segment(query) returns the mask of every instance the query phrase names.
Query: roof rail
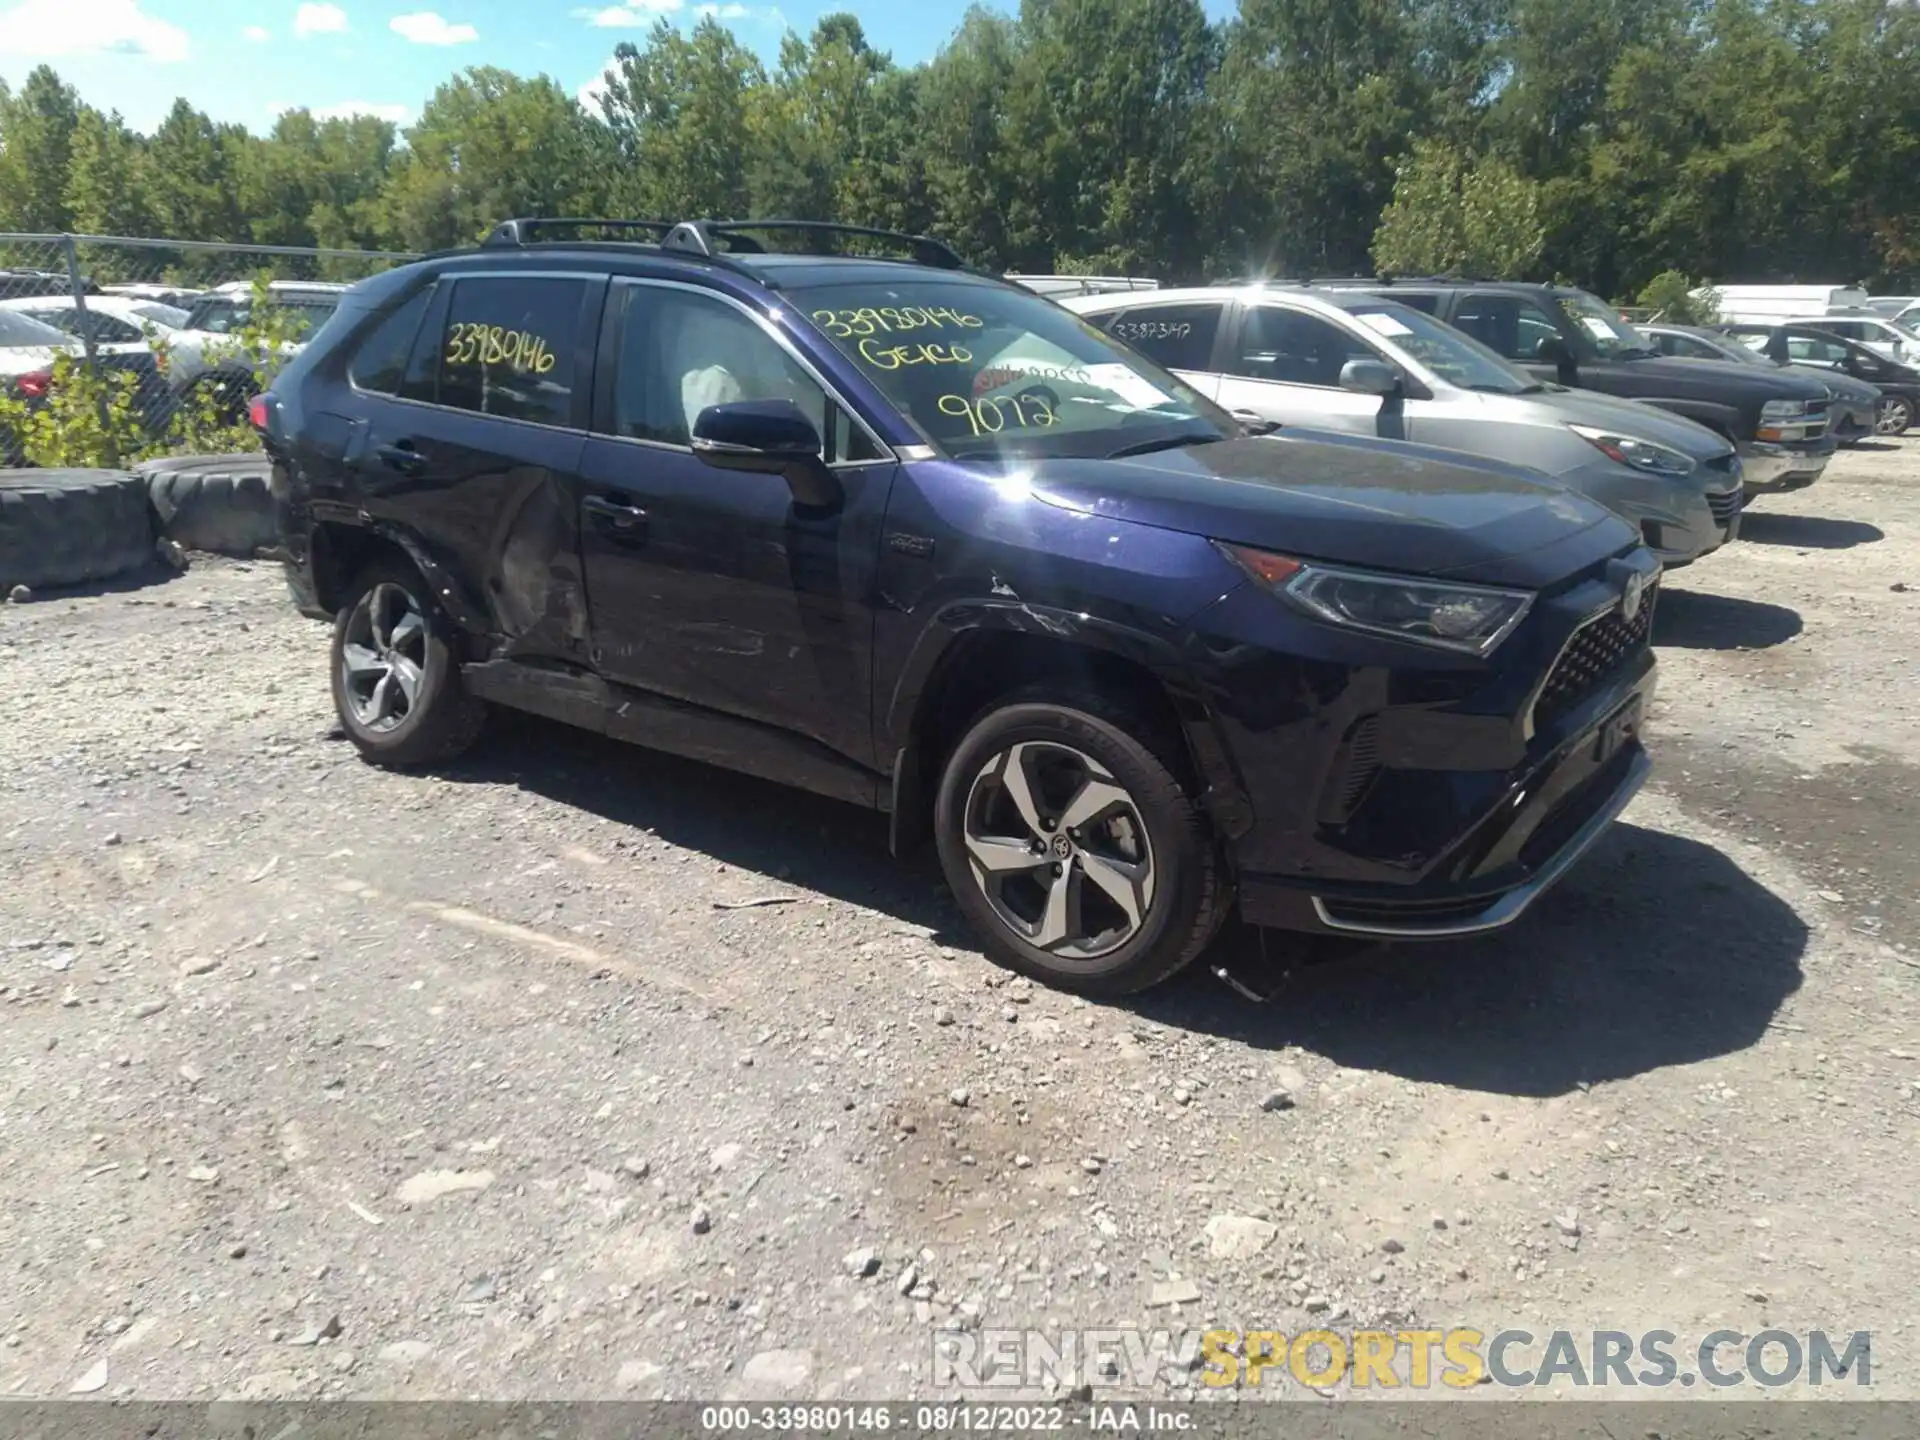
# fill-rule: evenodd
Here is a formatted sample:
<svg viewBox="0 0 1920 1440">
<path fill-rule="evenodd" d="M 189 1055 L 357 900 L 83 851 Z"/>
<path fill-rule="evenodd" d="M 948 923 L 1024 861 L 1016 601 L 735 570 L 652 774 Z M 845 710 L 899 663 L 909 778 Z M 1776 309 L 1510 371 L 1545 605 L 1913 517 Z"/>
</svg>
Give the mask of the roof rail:
<svg viewBox="0 0 1920 1440">
<path fill-rule="evenodd" d="M 963 270 L 969 268 L 959 254 L 938 239 L 906 232 L 812 220 L 790 219 L 758 220 L 692 220 L 673 225 L 661 243 L 663 249 L 687 251 L 709 257 L 731 253 L 767 253 L 765 246 L 752 235 L 772 231 L 792 231 L 811 236 L 851 236 L 888 241 L 908 249 L 915 263 L 938 269 Z M 724 242 L 724 248 L 715 246 L 716 240 Z"/>
<path fill-rule="evenodd" d="M 546 239 L 579 239 L 579 234 L 551 234 L 558 231 L 575 232 L 590 230 L 653 232 L 656 242 L 664 239 L 675 227 L 672 221 L 585 218 L 581 217 L 523 217 L 500 221 L 481 243 L 483 247 L 524 246 Z"/>
</svg>

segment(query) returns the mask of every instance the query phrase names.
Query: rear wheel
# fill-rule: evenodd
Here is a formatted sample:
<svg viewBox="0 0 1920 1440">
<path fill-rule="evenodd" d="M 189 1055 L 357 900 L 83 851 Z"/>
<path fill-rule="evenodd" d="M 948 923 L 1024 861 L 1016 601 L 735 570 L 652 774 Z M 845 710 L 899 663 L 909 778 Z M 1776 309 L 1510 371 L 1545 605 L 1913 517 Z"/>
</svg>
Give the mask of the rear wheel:
<svg viewBox="0 0 1920 1440">
<path fill-rule="evenodd" d="M 431 593 L 415 570 L 397 561 L 380 561 L 368 567 L 353 584 L 337 616 L 332 647 L 332 687 L 338 715 L 348 736 L 368 759 L 391 766 L 421 765 L 452 758 L 473 744 L 485 720 L 485 704 L 466 694 L 458 672 L 459 639 L 450 622 L 426 597 Z"/>
<path fill-rule="evenodd" d="M 1905 434 L 1911 425 L 1914 417 L 1914 405 L 1912 400 L 1904 396 L 1888 395 L 1881 399 L 1876 418 L 1876 430 L 1879 435 L 1898 436 Z"/>
<path fill-rule="evenodd" d="M 1173 975 L 1198 955 L 1218 928 L 1225 906 L 1219 863 L 1207 823 L 1174 774 L 1176 744 L 1130 708 L 1096 697 L 1015 696 L 1001 702 L 976 721 L 948 758 L 936 802 L 935 827 L 942 866 L 958 902 L 994 960 L 1053 985 L 1089 994 L 1118 995 L 1142 990 Z"/>
</svg>

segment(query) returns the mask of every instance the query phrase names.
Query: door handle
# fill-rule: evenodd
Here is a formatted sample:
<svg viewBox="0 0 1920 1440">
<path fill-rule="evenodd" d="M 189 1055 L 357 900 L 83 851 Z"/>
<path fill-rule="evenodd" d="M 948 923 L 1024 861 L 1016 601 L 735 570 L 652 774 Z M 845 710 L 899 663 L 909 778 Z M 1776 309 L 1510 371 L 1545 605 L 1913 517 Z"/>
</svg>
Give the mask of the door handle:
<svg viewBox="0 0 1920 1440">
<path fill-rule="evenodd" d="M 643 528 L 647 520 L 647 512 L 642 508 L 597 496 L 587 496 L 581 502 L 583 512 L 619 532 L 632 533 Z"/>
<path fill-rule="evenodd" d="M 397 444 L 376 447 L 375 454 L 388 468 L 406 476 L 417 476 L 425 470 L 425 459 L 414 447 L 411 442 L 401 442 Z"/>
</svg>

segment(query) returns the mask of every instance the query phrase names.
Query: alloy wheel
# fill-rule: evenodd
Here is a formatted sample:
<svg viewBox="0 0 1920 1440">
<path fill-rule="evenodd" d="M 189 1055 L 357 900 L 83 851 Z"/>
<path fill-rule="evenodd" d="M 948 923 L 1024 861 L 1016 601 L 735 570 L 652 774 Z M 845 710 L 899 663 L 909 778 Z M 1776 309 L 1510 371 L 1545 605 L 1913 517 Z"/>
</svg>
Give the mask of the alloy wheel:
<svg viewBox="0 0 1920 1440">
<path fill-rule="evenodd" d="M 1049 740 L 1017 742 L 991 758 L 975 777 L 965 803 L 963 840 L 974 879 L 995 915 L 1020 940 L 1065 961 L 1092 961 L 1115 951 L 1138 933 L 1154 900 L 1156 874 L 1151 843 L 1139 805 L 1107 769 L 1079 749 Z"/>
<path fill-rule="evenodd" d="M 1876 418 L 1876 429 L 1879 434 L 1893 436 L 1901 434 L 1909 428 L 1912 420 L 1912 405 L 1904 397 L 1890 396 L 1882 399 Z"/>
<path fill-rule="evenodd" d="M 349 618 L 341 650 L 343 688 L 358 725 L 376 734 L 391 731 L 411 716 L 419 702 L 426 669 L 427 624 L 418 601 L 400 585 L 384 581 L 370 588 L 359 600 Z"/>
</svg>

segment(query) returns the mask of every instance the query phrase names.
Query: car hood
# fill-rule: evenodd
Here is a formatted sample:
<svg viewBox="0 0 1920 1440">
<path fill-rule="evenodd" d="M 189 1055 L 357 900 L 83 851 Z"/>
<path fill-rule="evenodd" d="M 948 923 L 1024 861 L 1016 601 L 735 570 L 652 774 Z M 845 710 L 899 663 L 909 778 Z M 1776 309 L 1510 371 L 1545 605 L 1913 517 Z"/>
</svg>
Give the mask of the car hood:
<svg viewBox="0 0 1920 1440">
<path fill-rule="evenodd" d="M 1552 585 L 1635 542 L 1632 528 L 1595 503 L 1534 471 L 1434 447 L 1309 431 L 1286 432 L 1196 445 L 1118 460 L 1060 459 L 1035 461 L 1029 480 L 1035 497 L 1064 508 L 1335 563 L 1538 589 Z"/>
<path fill-rule="evenodd" d="M 1813 367 L 1789 365 L 1782 368 L 1784 372 L 1811 380 L 1828 388 L 1835 398 L 1860 402 L 1872 402 L 1879 398 L 1880 393 L 1877 387 L 1869 383 L 1844 374 Z"/>
<path fill-rule="evenodd" d="M 1710 391 L 1723 395 L 1739 395 L 1761 399 L 1786 399 L 1805 400 L 1826 398 L 1824 388 L 1786 370 L 1770 371 L 1735 361 L 1653 355 L 1617 362 L 1637 382 L 1636 387 L 1652 394 L 1698 394 Z"/>
<path fill-rule="evenodd" d="M 1624 437 L 1645 439 L 1679 451 L 1697 461 L 1713 460 L 1732 452 L 1733 447 L 1724 437 L 1688 419 L 1647 404 L 1587 390 L 1552 387 L 1545 391 L 1523 397 L 1543 403 L 1568 423 L 1605 429 Z"/>
</svg>

